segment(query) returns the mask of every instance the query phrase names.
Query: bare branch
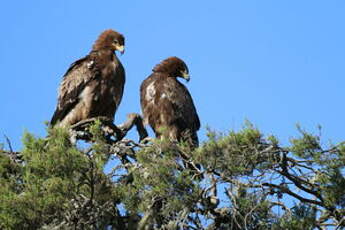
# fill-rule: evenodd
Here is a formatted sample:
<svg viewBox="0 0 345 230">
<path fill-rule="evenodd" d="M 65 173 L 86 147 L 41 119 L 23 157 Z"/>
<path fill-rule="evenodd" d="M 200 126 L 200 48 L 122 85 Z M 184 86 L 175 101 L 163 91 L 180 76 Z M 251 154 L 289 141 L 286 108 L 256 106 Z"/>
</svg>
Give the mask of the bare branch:
<svg viewBox="0 0 345 230">
<path fill-rule="evenodd" d="M 148 136 L 147 132 L 143 124 L 143 121 L 140 115 L 135 113 L 131 113 L 127 115 L 127 121 L 117 127 L 113 122 L 113 120 L 106 117 L 97 117 L 83 120 L 71 126 L 70 129 L 75 134 L 71 134 L 77 137 L 75 139 L 80 139 L 88 141 L 92 140 L 89 132 L 85 132 L 89 126 L 95 122 L 95 121 L 100 120 L 103 126 L 104 126 L 103 130 L 105 131 L 107 137 L 108 135 L 112 136 L 116 136 L 116 141 L 119 141 L 123 139 L 131 128 L 135 125 L 137 129 L 139 136 L 139 142 Z"/>
<path fill-rule="evenodd" d="M 148 136 L 148 134 L 144 126 L 142 117 L 138 114 L 134 113 L 131 113 L 127 115 L 127 121 L 124 123 L 119 125 L 118 128 L 125 134 L 124 137 L 130 129 L 135 125 L 137 129 L 137 131 L 139 135 L 139 142 L 141 141 Z"/>
</svg>

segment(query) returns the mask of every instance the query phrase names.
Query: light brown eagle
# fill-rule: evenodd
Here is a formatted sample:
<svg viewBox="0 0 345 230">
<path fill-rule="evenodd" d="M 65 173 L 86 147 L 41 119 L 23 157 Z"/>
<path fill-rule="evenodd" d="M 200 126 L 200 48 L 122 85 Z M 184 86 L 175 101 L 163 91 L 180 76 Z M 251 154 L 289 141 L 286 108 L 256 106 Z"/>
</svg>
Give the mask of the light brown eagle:
<svg viewBox="0 0 345 230">
<path fill-rule="evenodd" d="M 157 138 L 164 137 L 174 141 L 186 141 L 194 147 L 198 147 L 198 139 L 197 132 L 200 127 L 200 123 L 198 115 L 191 96 L 189 92 L 185 86 L 177 80 L 177 77 L 182 77 L 188 81 L 190 80 L 188 67 L 182 60 L 176 57 L 169 57 L 153 68 L 153 72 L 148 78 L 144 80 L 140 87 L 141 105 L 145 124 L 149 124 L 153 129 Z"/>
<path fill-rule="evenodd" d="M 73 63 L 64 75 L 59 89 L 58 102 L 56 110 L 51 120 L 51 125 L 65 126 L 72 125 L 82 120 L 95 117 L 102 116 L 106 117 L 112 121 L 116 111 L 122 99 L 125 81 L 125 72 L 123 67 L 116 55 L 114 51 L 124 52 L 125 41 L 123 35 L 113 30 L 105 30 L 98 38 L 89 54 Z"/>
</svg>

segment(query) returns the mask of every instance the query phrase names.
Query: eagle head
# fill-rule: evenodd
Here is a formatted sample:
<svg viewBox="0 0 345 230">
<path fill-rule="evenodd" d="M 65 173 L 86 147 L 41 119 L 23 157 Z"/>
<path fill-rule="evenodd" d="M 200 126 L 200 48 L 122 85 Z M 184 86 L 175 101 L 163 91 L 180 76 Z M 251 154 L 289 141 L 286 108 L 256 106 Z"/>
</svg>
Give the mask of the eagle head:
<svg viewBox="0 0 345 230">
<path fill-rule="evenodd" d="M 161 62 L 153 68 L 153 72 L 161 72 L 166 73 L 173 77 L 180 77 L 184 78 L 187 82 L 190 80 L 189 71 L 187 66 L 184 61 L 177 57 L 169 57 Z"/>
<path fill-rule="evenodd" d="M 114 52 L 116 51 L 116 50 L 121 52 L 121 54 L 123 54 L 125 49 L 125 40 L 123 35 L 113 30 L 109 29 L 101 33 L 97 40 L 96 41 L 93 46 L 93 50 L 108 49 L 109 49 Z"/>
</svg>

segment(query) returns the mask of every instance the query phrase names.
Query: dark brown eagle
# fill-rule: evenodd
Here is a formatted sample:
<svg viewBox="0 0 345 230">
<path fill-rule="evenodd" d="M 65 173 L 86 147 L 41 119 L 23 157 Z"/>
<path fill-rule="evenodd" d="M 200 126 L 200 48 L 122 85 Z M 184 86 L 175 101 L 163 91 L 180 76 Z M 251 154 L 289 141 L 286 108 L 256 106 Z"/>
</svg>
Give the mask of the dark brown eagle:
<svg viewBox="0 0 345 230">
<path fill-rule="evenodd" d="M 181 77 L 189 81 L 189 71 L 187 65 L 180 59 L 176 57 L 169 57 L 153 68 L 153 73 L 146 79 L 142 82 L 140 90 L 141 100 L 141 106 L 144 117 L 145 124 L 149 124 L 153 129 L 157 138 L 164 137 L 174 141 L 186 141 L 194 147 L 198 147 L 198 139 L 197 132 L 200 127 L 200 123 L 198 115 L 191 96 L 189 92 L 185 86 L 177 80 L 177 77 Z"/>
<path fill-rule="evenodd" d="M 56 110 L 51 120 L 51 125 L 65 126 L 72 125 L 84 119 L 102 116 L 106 117 L 112 121 L 116 111 L 122 99 L 125 81 L 125 72 L 121 63 L 115 53 L 116 50 L 123 53 L 125 41 L 123 35 L 113 30 L 105 30 L 98 38 L 89 54 L 73 63 L 64 75 L 59 89 L 58 102 Z"/>
</svg>

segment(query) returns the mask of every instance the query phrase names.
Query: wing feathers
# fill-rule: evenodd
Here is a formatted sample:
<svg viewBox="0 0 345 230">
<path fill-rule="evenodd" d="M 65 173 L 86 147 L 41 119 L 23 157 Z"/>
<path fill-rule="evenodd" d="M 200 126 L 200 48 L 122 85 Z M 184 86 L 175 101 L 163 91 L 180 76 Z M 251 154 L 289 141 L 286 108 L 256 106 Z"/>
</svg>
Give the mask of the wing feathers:
<svg viewBox="0 0 345 230">
<path fill-rule="evenodd" d="M 55 125 L 55 124 L 63 119 L 74 107 L 79 101 L 79 96 L 87 84 L 97 76 L 97 71 L 92 68 L 94 61 L 89 57 L 91 56 L 87 56 L 78 60 L 72 64 L 63 77 L 63 80 L 60 86 L 58 100 L 58 104 L 55 112 L 51 120 L 51 125 Z"/>
</svg>

